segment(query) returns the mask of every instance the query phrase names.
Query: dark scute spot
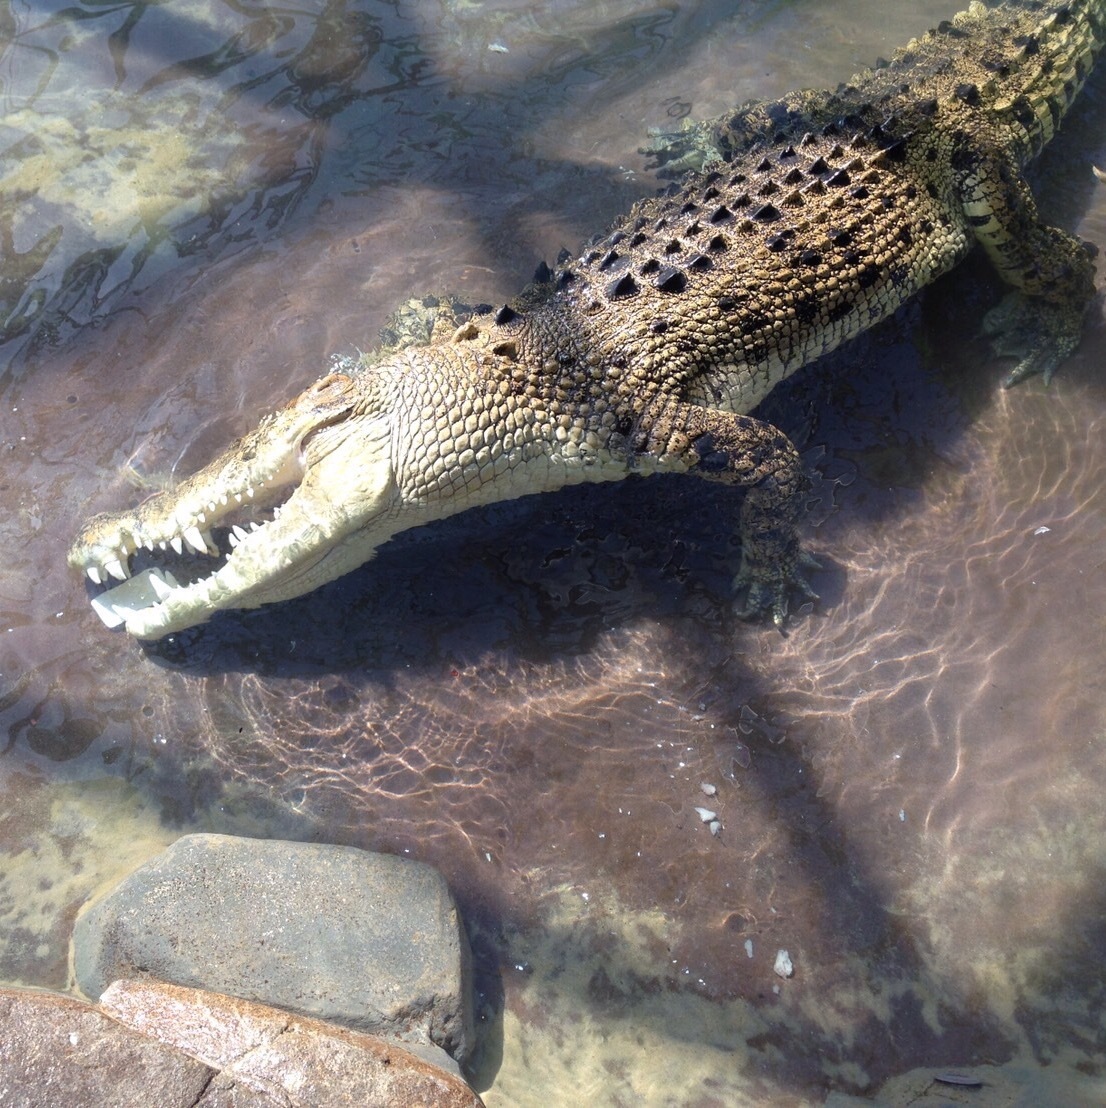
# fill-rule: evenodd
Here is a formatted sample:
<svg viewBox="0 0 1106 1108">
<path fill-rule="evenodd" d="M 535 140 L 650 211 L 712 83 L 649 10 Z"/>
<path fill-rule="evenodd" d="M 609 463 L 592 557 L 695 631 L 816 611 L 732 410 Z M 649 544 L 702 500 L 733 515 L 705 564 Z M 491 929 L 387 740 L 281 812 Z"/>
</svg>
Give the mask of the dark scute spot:
<svg viewBox="0 0 1106 1108">
<path fill-rule="evenodd" d="M 908 247 L 912 245 L 914 240 L 912 231 L 909 227 L 905 226 L 900 229 L 898 236 L 899 241 Z"/>
<path fill-rule="evenodd" d="M 708 186 L 714 184 L 722 179 L 722 173 L 716 170 L 708 174 L 703 180 L 703 184 Z"/>
<path fill-rule="evenodd" d="M 599 265 L 601 271 L 611 268 L 622 256 L 616 251 L 612 249 L 604 256 Z"/>
<path fill-rule="evenodd" d="M 849 245 L 854 240 L 852 235 L 847 229 L 837 229 L 830 232 L 831 241 L 835 246 L 842 247 Z"/>
<path fill-rule="evenodd" d="M 1012 107 L 1014 118 L 1025 130 L 1030 131 L 1036 127 L 1037 118 L 1032 106 L 1026 97 L 1020 96 L 1015 101 Z"/>
<path fill-rule="evenodd" d="M 861 253 L 857 250 L 849 249 L 843 255 L 843 261 L 849 265 L 857 265 L 860 261 L 862 257 Z"/>
<path fill-rule="evenodd" d="M 765 196 L 773 195 L 781 191 L 779 186 L 774 180 L 768 180 L 758 191 L 758 195 Z"/>
<path fill-rule="evenodd" d="M 861 185 L 849 190 L 849 194 L 852 198 L 860 200 L 866 199 L 869 195 L 869 191 L 866 186 Z"/>
<path fill-rule="evenodd" d="M 644 243 L 648 240 L 648 236 L 639 232 L 632 237 L 629 242 L 630 248 L 636 248 Z"/>
<path fill-rule="evenodd" d="M 544 284 L 550 282 L 553 277 L 553 272 L 543 259 L 536 268 L 533 277 L 533 282 Z"/>
<path fill-rule="evenodd" d="M 668 331 L 669 327 L 668 321 L 664 319 L 655 319 L 650 324 L 649 330 L 655 334 L 663 334 Z"/>
<path fill-rule="evenodd" d="M 634 232 L 639 232 L 643 230 L 648 223 L 648 219 L 644 216 L 638 216 L 635 220 L 632 228 Z"/>
<path fill-rule="evenodd" d="M 822 135 L 825 137 L 832 137 L 836 136 L 840 133 L 840 129 L 836 123 L 831 122 L 822 128 Z"/>
<path fill-rule="evenodd" d="M 703 254 L 696 254 L 688 263 L 688 268 L 694 270 L 702 272 L 712 269 L 714 264 L 710 258 Z"/>
<path fill-rule="evenodd" d="M 730 203 L 731 207 L 743 207 L 749 205 L 751 202 L 751 198 L 747 192 L 744 192 L 736 197 L 731 199 Z"/>
<path fill-rule="evenodd" d="M 957 27 L 947 19 L 938 24 L 937 31 L 942 34 L 954 38 L 960 39 L 968 37 L 968 32 Z"/>
<path fill-rule="evenodd" d="M 682 243 L 678 240 L 674 239 L 667 243 L 664 248 L 664 252 L 669 255 L 681 252 L 683 248 Z"/>
<path fill-rule="evenodd" d="M 692 202 L 689 201 L 682 206 L 680 210 L 680 215 L 688 215 L 698 211 L 698 206 Z"/>
<path fill-rule="evenodd" d="M 519 318 L 519 314 L 508 305 L 503 305 L 496 313 L 495 317 L 495 322 L 500 325 L 505 325 L 510 323 Z"/>
<path fill-rule="evenodd" d="M 653 228 L 655 232 L 659 232 L 667 228 L 668 222 L 666 218 L 663 217 L 657 220 Z"/>
<path fill-rule="evenodd" d="M 1026 56 L 1033 56 L 1038 54 L 1040 50 L 1040 44 L 1036 35 L 1030 35 L 1028 36 L 1020 36 L 1014 39 L 1015 45 L 1022 47 Z"/>
<path fill-rule="evenodd" d="M 583 256 L 583 262 L 587 265 L 593 265 L 601 256 L 597 250 L 590 250 Z"/>
<path fill-rule="evenodd" d="M 920 115 L 928 117 L 934 116 L 938 109 L 938 102 L 936 98 L 927 98 L 917 103 L 916 108 Z"/>
<path fill-rule="evenodd" d="M 514 338 L 497 344 L 492 347 L 492 351 L 495 355 L 506 358 L 512 361 L 516 361 L 518 357 L 518 343 Z"/>
<path fill-rule="evenodd" d="M 661 291 L 674 294 L 682 292 L 687 286 L 687 277 L 681 270 L 670 267 L 664 267 L 658 274 L 653 283 L 656 288 Z"/>
<path fill-rule="evenodd" d="M 715 187 L 711 186 L 704 190 L 702 199 L 708 201 L 716 199 L 720 194 L 719 190 Z"/>
<path fill-rule="evenodd" d="M 801 265 L 812 267 L 817 266 L 822 262 L 822 256 L 817 250 L 805 250 L 800 255 L 799 260 Z"/>
<path fill-rule="evenodd" d="M 911 184 L 906 187 L 904 194 L 908 200 L 913 201 L 917 196 L 917 189 L 915 185 Z"/>
<path fill-rule="evenodd" d="M 628 273 L 623 275 L 608 285 L 606 291 L 608 298 L 615 299 L 633 296 L 639 291 L 639 287 L 633 277 Z"/>
<path fill-rule="evenodd" d="M 708 432 L 693 440 L 692 447 L 699 460 L 698 465 L 701 470 L 708 472 L 722 472 L 730 468 L 730 457 L 724 448 L 718 449 L 714 436 Z"/>
<path fill-rule="evenodd" d="M 656 258 L 651 258 L 644 263 L 640 268 L 640 273 L 647 276 L 648 275 L 657 272 L 661 267 L 660 263 Z"/>
<path fill-rule="evenodd" d="M 771 203 L 767 203 L 757 208 L 751 213 L 753 219 L 759 222 L 770 222 L 780 218 L 780 212 Z"/>
<path fill-rule="evenodd" d="M 811 145 L 816 142 L 816 136 L 811 132 L 806 132 L 800 140 L 799 145 L 802 147 Z"/>
<path fill-rule="evenodd" d="M 772 164 L 766 156 L 756 167 L 757 172 L 764 173 L 770 172 L 772 168 Z"/>
<path fill-rule="evenodd" d="M 958 99 L 972 106 L 977 106 L 981 101 L 980 92 L 978 86 L 973 83 L 968 82 L 964 82 L 956 86 L 954 94 Z"/>
<path fill-rule="evenodd" d="M 878 282 L 880 278 L 880 271 L 878 266 L 871 264 L 861 268 L 858 274 L 857 280 L 858 286 L 862 289 L 870 288 Z"/>
<path fill-rule="evenodd" d="M 732 218 L 732 213 L 726 205 L 721 205 L 712 212 L 709 218 L 710 223 L 716 225 L 727 221 Z"/>
<path fill-rule="evenodd" d="M 819 175 L 829 172 L 830 168 L 824 157 L 820 156 L 809 166 L 809 172 L 814 175 Z"/>
<path fill-rule="evenodd" d="M 702 229 L 700 223 L 696 220 L 687 226 L 685 230 L 685 234 L 691 236 L 699 234 Z"/>
<path fill-rule="evenodd" d="M 1063 25 L 1069 22 L 1071 18 L 1071 14 L 1070 7 L 1066 5 L 1065 6 L 1057 10 L 1055 14 L 1055 25 Z"/>
<path fill-rule="evenodd" d="M 828 317 L 831 322 L 835 322 L 847 316 L 852 309 L 852 304 L 847 300 L 841 300 L 830 307 L 827 313 Z"/>
<path fill-rule="evenodd" d="M 779 157 L 779 161 L 796 157 L 796 152 L 793 146 L 789 145 L 780 152 Z"/>
<path fill-rule="evenodd" d="M 808 324 L 814 322 L 817 318 L 820 311 L 820 303 L 815 299 L 803 299 L 795 303 L 794 307 L 798 321 L 803 324 Z"/>
<path fill-rule="evenodd" d="M 904 138 L 896 141 L 885 147 L 882 152 L 883 157 L 892 162 L 901 162 L 905 159 L 907 151 L 907 140 Z"/>
<path fill-rule="evenodd" d="M 839 169 L 828 178 L 826 183 L 830 186 L 837 187 L 848 186 L 851 182 L 851 178 L 847 172 L 843 169 Z"/>
<path fill-rule="evenodd" d="M 560 288 L 564 288 L 576 281 L 577 277 L 572 271 L 564 270 L 558 275 L 557 283 Z"/>
<path fill-rule="evenodd" d="M 798 167 L 794 167 L 783 179 L 784 184 L 791 185 L 796 185 L 803 181 L 804 177 L 803 173 Z"/>
<path fill-rule="evenodd" d="M 728 240 L 722 235 L 716 235 L 708 242 L 708 250 L 714 253 L 721 253 L 727 251 L 729 248 Z"/>
<path fill-rule="evenodd" d="M 786 247 L 787 239 L 786 235 L 777 233 L 768 237 L 766 241 L 766 245 L 769 251 L 778 253 Z"/>
<path fill-rule="evenodd" d="M 745 174 L 738 173 L 731 177 L 729 183 L 729 187 L 734 188 L 741 186 L 748 180 Z"/>
<path fill-rule="evenodd" d="M 926 190 L 929 196 L 933 199 L 938 199 L 939 195 L 939 191 L 936 184 L 933 181 L 926 184 Z"/>
<path fill-rule="evenodd" d="M 724 312 L 728 312 L 734 310 L 738 304 L 734 297 L 725 295 L 718 298 L 717 304 L 720 310 Z"/>
<path fill-rule="evenodd" d="M 934 230 L 934 226 L 933 222 L 927 219 L 922 222 L 921 226 L 922 234 L 929 236 Z"/>
</svg>

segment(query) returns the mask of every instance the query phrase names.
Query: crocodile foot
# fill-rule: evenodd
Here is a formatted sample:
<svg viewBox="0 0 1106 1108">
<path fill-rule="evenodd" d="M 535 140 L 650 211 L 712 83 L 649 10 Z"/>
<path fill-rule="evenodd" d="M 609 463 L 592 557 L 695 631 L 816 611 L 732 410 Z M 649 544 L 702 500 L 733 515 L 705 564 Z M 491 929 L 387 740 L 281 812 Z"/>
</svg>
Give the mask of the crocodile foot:
<svg viewBox="0 0 1106 1108">
<path fill-rule="evenodd" d="M 1039 373 L 1047 386 L 1057 367 L 1078 345 L 1081 335 L 1084 310 L 1079 306 L 1057 303 L 1030 296 L 1016 290 L 1009 293 L 984 318 L 981 333 L 990 340 L 991 349 L 995 356 L 1017 358 L 1018 362 L 1002 381 L 1003 387 L 1008 388 Z"/>
<path fill-rule="evenodd" d="M 815 571 L 822 568 L 821 564 L 813 557 L 800 549 L 796 544 L 788 556 L 770 561 L 743 557 L 741 566 L 734 580 L 735 590 L 747 589 L 745 605 L 735 612 L 739 619 L 759 619 L 765 612 L 770 612 L 775 625 L 782 630 L 786 623 L 791 593 L 798 593 L 803 600 L 817 601 L 820 597 L 806 578 L 806 571 Z"/>
</svg>

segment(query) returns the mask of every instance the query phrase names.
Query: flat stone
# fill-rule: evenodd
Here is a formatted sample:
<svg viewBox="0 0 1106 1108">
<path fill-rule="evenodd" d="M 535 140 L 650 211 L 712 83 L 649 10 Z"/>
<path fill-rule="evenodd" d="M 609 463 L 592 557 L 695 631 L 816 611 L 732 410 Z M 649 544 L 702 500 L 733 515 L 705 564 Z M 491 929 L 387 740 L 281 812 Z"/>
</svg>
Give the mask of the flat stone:
<svg viewBox="0 0 1106 1108">
<path fill-rule="evenodd" d="M 190 988 L 145 980 L 114 982 L 101 996 L 100 1006 L 117 1020 L 171 1048 L 191 1056 L 219 1072 L 198 1104 L 206 1108 L 254 1107 L 317 1108 L 482 1108 L 482 1100 L 457 1076 L 432 1065 L 395 1043 L 253 1002 Z"/>
<path fill-rule="evenodd" d="M 186 836 L 82 910 L 74 928 L 73 958 L 77 984 L 83 993 L 95 1000 L 113 980 L 146 976 L 273 1005 L 365 1031 L 435 1044 L 462 1061 L 473 1047 L 470 953 L 457 908 L 440 873 L 422 863 L 347 847 L 199 834 Z"/>
<path fill-rule="evenodd" d="M 28 989 L 0 988 L 0 1101 L 6 1105 L 155 1105 L 161 1108 L 186 1108 L 197 1103 L 214 1076 L 214 1070 L 198 1059 L 125 1026 L 88 1003 L 63 995 Z"/>
</svg>

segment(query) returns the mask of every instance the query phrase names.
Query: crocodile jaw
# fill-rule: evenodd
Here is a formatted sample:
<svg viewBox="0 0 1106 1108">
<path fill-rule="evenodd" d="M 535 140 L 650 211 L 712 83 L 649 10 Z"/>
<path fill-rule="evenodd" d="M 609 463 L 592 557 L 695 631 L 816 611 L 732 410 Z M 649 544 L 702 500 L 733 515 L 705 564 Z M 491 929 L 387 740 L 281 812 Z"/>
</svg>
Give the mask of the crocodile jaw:
<svg viewBox="0 0 1106 1108">
<path fill-rule="evenodd" d="M 137 601 L 128 584 L 104 594 L 95 601 L 100 617 L 142 639 L 153 639 L 206 621 L 216 609 L 251 608 L 304 594 L 362 564 L 394 530 L 399 497 L 392 472 L 391 419 L 379 414 L 357 412 L 358 387 L 353 379 L 337 373 L 321 380 L 173 492 L 154 495 L 135 511 L 103 514 L 88 521 L 69 552 L 69 565 L 85 571 L 95 584 L 130 578 L 135 557 L 147 550 L 155 566 L 145 577 L 149 588 Z M 164 571 L 159 562 L 175 553 L 222 555 L 212 532 L 224 527 L 229 552 L 223 565 L 192 583 L 178 585 L 170 564 Z M 276 515 L 268 522 L 233 523 L 274 508 Z M 337 500 L 327 490 L 342 490 Z"/>
</svg>

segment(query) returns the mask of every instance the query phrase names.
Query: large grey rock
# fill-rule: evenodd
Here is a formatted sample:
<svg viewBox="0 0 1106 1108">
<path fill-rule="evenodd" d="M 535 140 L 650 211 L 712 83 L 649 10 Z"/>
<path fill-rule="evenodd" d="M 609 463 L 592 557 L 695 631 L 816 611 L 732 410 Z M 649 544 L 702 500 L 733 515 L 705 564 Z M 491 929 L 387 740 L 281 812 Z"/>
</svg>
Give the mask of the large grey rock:
<svg viewBox="0 0 1106 1108">
<path fill-rule="evenodd" d="M 101 1008 L 136 1031 L 195 1058 L 218 1072 L 196 1108 L 403 1108 L 482 1108 L 482 1100 L 458 1077 L 428 1063 L 392 1042 L 240 999 L 153 981 L 118 981 L 101 995 Z"/>
<path fill-rule="evenodd" d="M 181 839 L 81 912 L 74 929 L 73 958 L 78 987 L 94 999 L 115 979 L 147 976 L 270 1004 L 370 1032 L 435 1043 L 457 1059 L 465 1059 L 473 1045 L 470 954 L 457 909 L 443 878 L 433 868 L 408 860 L 347 847 L 193 834 Z"/>
<path fill-rule="evenodd" d="M 0 1102 L 13 1108 L 51 1108 L 62 1105 L 147 1105 L 162 1108 L 184 1108 L 196 1104 L 214 1076 L 214 1070 L 199 1060 L 121 1024 L 94 1007 L 74 998 L 33 990 L 0 988 Z"/>
</svg>

